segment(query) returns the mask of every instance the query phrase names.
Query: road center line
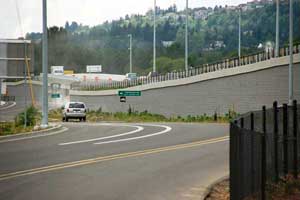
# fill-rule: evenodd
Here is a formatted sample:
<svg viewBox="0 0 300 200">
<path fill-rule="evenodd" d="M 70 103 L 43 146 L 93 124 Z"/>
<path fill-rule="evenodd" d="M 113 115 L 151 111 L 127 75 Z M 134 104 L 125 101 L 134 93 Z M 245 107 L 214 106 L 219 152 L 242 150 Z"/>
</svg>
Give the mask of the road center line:
<svg viewBox="0 0 300 200">
<path fill-rule="evenodd" d="M 126 125 L 119 125 L 122 126 L 137 128 L 135 130 L 128 132 L 127 132 L 120 134 L 109 136 L 97 138 L 84 140 L 70 142 L 64 143 L 63 143 L 58 144 L 62 146 L 67 145 L 83 143 L 92 142 L 101 140 L 114 138 L 124 136 L 133 134 L 141 131 L 145 129 L 144 128 L 140 126 Z M 104 124 L 102 125 L 108 126 L 110 125 Z"/>
<path fill-rule="evenodd" d="M 172 129 L 171 127 L 163 125 L 146 124 L 144 125 L 147 126 L 160 127 L 165 128 L 165 130 L 158 132 L 154 133 L 141 136 L 129 138 L 122 139 L 116 140 L 114 140 L 102 142 L 93 143 L 98 145 L 100 144 L 104 144 L 115 143 L 122 142 L 126 141 L 137 140 L 141 139 L 155 136 L 163 134 L 171 131 Z"/>
<path fill-rule="evenodd" d="M 53 171 L 81 166 L 93 164 L 108 161 L 133 157 L 143 156 L 152 154 L 165 152 L 196 147 L 211 144 L 228 141 L 229 140 L 229 136 L 226 136 L 222 137 L 211 139 L 194 142 L 185 144 L 175 145 L 171 146 L 145 150 L 133 152 L 119 154 L 107 156 L 100 157 L 72 162 L 65 163 L 48 166 L 32 169 L 4 174 L 0 175 L 0 181 L 25 176 L 43 173 Z"/>
</svg>

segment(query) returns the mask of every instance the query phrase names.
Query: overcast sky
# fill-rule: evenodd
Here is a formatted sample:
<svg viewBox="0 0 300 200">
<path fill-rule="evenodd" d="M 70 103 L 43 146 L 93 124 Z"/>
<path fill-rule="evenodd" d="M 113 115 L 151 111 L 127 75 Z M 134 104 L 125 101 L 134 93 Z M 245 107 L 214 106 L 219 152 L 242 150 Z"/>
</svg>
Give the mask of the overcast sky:
<svg viewBox="0 0 300 200">
<path fill-rule="evenodd" d="M 75 21 L 82 24 L 91 26 L 99 24 L 107 20 L 109 21 L 123 17 L 127 14 L 144 14 L 145 12 L 153 7 L 153 0 L 48 0 L 48 26 L 58 25 L 56 26 L 64 26 L 66 21 Z M 0 38 L 16 38 L 22 36 L 22 31 L 24 35 L 28 32 L 41 32 L 42 28 L 42 0 L 0 0 L 1 5 L 0 10 Z M 190 7 L 213 7 L 216 5 L 237 5 L 241 3 L 247 2 L 247 0 L 189 0 Z M 157 7 L 166 8 L 175 3 L 180 10 L 184 8 L 185 4 L 185 0 L 157 0 Z M 18 21 L 16 5 L 16 1 L 19 8 L 22 28 Z"/>
</svg>

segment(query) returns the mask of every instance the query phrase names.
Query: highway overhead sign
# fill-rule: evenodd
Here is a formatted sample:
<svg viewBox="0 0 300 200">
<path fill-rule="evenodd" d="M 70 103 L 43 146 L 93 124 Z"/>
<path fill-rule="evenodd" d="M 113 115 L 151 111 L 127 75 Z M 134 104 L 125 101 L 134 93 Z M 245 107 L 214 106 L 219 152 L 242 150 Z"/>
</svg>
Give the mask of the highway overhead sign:
<svg viewBox="0 0 300 200">
<path fill-rule="evenodd" d="M 141 96 L 141 91 L 118 91 L 119 96 Z"/>
</svg>

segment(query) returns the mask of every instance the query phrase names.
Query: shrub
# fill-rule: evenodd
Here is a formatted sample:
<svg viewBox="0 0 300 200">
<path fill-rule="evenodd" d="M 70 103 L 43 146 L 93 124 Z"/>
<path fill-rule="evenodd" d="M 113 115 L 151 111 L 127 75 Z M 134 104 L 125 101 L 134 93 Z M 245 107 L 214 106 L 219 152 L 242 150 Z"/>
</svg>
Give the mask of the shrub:
<svg viewBox="0 0 300 200">
<path fill-rule="evenodd" d="M 14 123 L 12 122 L 0 122 L 0 135 L 2 135 L 13 134 L 15 131 Z"/>
<path fill-rule="evenodd" d="M 39 116 L 38 110 L 35 107 L 31 106 L 26 109 L 26 116 L 24 111 L 17 115 L 15 122 L 16 126 L 21 126 L 25 124 L 25 115 L 26 117 L 26 126 L 35 126 L 38 118 Z"/>
</svg>

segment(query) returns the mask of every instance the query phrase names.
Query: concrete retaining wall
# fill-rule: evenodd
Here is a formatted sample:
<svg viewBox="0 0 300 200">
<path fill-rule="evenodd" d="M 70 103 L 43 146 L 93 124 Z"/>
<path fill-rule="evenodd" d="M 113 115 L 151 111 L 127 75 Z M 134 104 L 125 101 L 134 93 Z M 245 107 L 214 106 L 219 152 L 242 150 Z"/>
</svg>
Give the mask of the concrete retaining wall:
<svg viewBox="0 0 300 200">
<path fill-rule="evenodd" d="M 280 104 L 288 102 L 288 65 L 289 57 L 283 57 L 254 64 L 207 73 L 183 79 L 167 81 L 129 88 L 128 90 L 142 90 L 142 97 L 127 97 L 127 103 L 120 103 L 120 99 L 117 94 L 119 90 L 93 91 L 70 91 L 64 88 L 59 92 L 65 97 L 58 102 L 56 102 L 49 98 L 49 102 L 50 108 L 60 107 L 63 101 L 80 101 L 85 102 L 90 109 L 97 109 L 101 107 L 103 111 L 112 112 L 126 112 L 130 106 L 139 111 L 147 111 L 168 116 L 174 116 L 201 115 L 205 113 L 210 115 L 216 112 L 223 114 L 227 113 L 229 109 L 233 109 L 239 113 L 244 113 L 249 111 L 261 109 L 262 104 L 271 106 L 274 100 L 278 100 Z M 9 95 L 16 96 L 17 102 L 22 103 L 24 99 L 26 93 L 28 101 L 30 101 L 29 90 L 24 88 L 22 83 L 9 83 L 7 87 Z M 294 87 L 295 99 L 300 100 L 300 53 L 294 56 L 295 63 L 294 68 Z M 33 81 L 36 100 L 41 106 L 42 94 L 41 82 Z"/>
<path fill-rule="evenodd" d="M 139 111 L 147 110 L 152 113 L 157 113 L 169 116 L 175 116 L 200 115 L 205 113 L 210 115 L 216 112 L 223 114 L 227 113 L 229 109 L 233 109 L 239 113 L 260 109 L 262 105 L 272 105 L 273 100 L 277 100 L 281 103 L 288 101 L 288 56 L 250 65 L 213 72 L 184 79 L 169 81 L 130 88 L 130 90 L 142 90 L 142 97 L 127 97 L 127 103 L 121 103 L 116 90 L 104 91 L 70 91 L 70 97 L 72 101 L 85 101 L 89 108 L 94 109 L 102 108 L 102 110 L 108 112 L 127 111 L 130 106 Z M 300 100 L 300 54 L 294 56 L 295 61 L 294 70 L 294 85 L 295 99 Z"/>
</svg>

